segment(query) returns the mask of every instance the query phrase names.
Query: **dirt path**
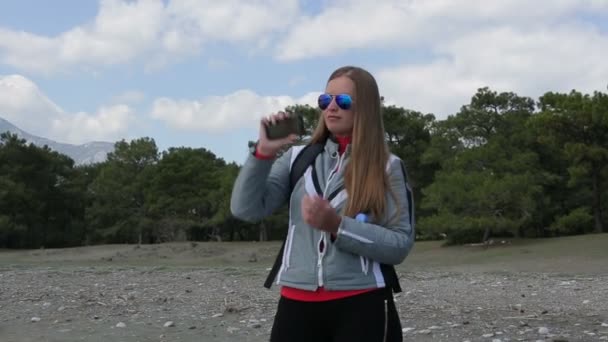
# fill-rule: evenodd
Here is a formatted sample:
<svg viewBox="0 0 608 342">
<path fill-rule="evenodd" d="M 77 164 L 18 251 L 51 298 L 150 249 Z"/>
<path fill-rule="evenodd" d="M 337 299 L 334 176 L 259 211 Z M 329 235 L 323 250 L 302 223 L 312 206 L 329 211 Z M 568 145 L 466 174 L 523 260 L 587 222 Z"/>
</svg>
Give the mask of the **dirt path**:
<svg viewBox="0 0 608 342">
<path fill-rule="evenodd" d="M 164 270 L 160 269 L 128 268 L 93 269 L 77 268 L 70 270 L 38 269 L 3 270 L 0 275 L 0 341 L 38 341 L 266 341 L 271 324 L 277 298 L 276 289 L 268 291 L 261 286 L 265 270 L 235 269 Z M 556 341 L 599 341 L 608 339 L 608 277 L 579 277 L 536 274 L 482 273 L 412 272 L 402 274 L 403 292 L 395 297 L 401 315 L 405 337 L 417 341 L 533 341 L 546 339 Z M 123 328 L 116 326 L 121 322 L 125 324 Z"/>
<path fill-rule="evenodd" d="M 262 284 L 274 252 L 272 246 L 255 244 L 250 248 L 212 245 L 214 253 L 203 253 L 200 246 L 155 246 L 155 254 L 149 253 L 152 248 L 117 247 L 97 248 L 90 250 L 32 251 L 20 254 L 0 253 L 0 322 L 0 342 L 59 341 L 200 341 L 213 342 L 244 341 L 267 341 L 278 297 L 277 288 L 266 290 Z M 493 261 L 467 265 L 436 267 L 398 267 L 404 291 L 395 297 L 407 341 L 608 341 L 608 268 L 603 267 L 607 260 L 594 260 L 595 266 L 580 269 L 559 267 L 568 264 L 562 260 L 543 259 L 525 267 L 516 262 L 499 259 Z M 199 266 L 177 267 L 181 260 L 162 257 L 164 248 L 174 255 L 181 255 L 183 265 L 195 263 L 185 255 L 198 255 Z M 125 251 L 133 251 L 146 256 L 146 263 Z M 415 262 L 420 255 L 411 257 Z"/>
</svg>

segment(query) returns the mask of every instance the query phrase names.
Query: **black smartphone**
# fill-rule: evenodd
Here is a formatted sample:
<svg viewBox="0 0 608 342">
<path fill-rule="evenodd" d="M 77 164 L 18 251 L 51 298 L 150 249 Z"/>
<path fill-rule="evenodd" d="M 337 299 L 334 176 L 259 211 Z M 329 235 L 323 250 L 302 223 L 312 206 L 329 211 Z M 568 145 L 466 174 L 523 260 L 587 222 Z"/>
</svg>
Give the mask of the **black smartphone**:
<svg viewBox="0 0 608 342">
<path fill-rule="evenodd" d="M 273 140 L 285 138 L 291 134 L 301 135 L 305 134 L 303 117 L 301 115 L 293 114 L 288 117 L 282 120 L 280 120 L 274 124 L 270 123 L 265 126 L 268 139 Z"/>
</svg>

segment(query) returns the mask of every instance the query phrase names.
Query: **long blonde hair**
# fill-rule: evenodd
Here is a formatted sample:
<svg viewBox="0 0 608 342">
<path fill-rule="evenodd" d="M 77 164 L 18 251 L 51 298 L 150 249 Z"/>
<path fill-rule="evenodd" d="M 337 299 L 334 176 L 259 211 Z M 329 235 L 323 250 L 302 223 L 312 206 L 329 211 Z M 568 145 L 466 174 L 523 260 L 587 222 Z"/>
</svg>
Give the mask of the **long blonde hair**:
<svg viewBox="0 0 608 342">
<path fill-rule="evenodd" d="M 381 100 L 376 80 L 369 72 L 361 68 L 352 66 L 345 66 L 334 71 L 329 78 L 328 82 L 336 78 L 344 76 L 352 80 L 355 86 L 355 91 L 353 104 L 354 116 L 351 157 L 345 169 L 345 187 L 349 195 L 344 214 L 353 217 L 361 212 L 372 214 L 375 219 L 381 219 L 385 213 L 387 204 L 386 194 L 389 187 L 389 183 L 386 167 L 390 154 L 385 138 L 385 133 L 381 109 Z M 322 113 L 311 139 L 312 143 L 324 142 L 331 134 L 325 124 Z"/>
</svg>

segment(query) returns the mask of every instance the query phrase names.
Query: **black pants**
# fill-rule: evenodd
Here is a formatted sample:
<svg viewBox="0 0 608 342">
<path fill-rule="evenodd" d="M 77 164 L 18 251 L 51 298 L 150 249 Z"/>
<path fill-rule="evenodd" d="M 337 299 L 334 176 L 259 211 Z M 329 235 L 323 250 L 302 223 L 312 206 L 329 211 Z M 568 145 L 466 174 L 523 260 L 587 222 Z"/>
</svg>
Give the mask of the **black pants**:
<svg viewBox="0 0 608 342">
<path fill-rule="evenodd" d="M 320 302 L 307 302 L 297 301 L 281 297 L 279 301 L 270 339 L 271 342 L 359 342 L 402 342 L 401 323 L 391 294 L 386 289 L 381 289 L 354 296 L 336 300 Z"/>
</svg>

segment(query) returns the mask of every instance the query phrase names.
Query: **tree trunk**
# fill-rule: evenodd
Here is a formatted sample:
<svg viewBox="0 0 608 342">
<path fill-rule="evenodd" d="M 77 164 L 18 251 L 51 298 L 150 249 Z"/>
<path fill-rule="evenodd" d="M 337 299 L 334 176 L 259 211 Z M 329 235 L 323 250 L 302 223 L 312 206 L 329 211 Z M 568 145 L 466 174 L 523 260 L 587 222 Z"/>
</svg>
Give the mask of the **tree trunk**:
<svg viewBox="0 0 608 342">
<path fill-rule="evenodd" d="M 491 232 L 491 227 L 486 227 L 483 238 L 483 241 L 482 241 L 484 244 L 487 243 L 488 240 L 490 236 Z"/>
<path fill-rule="evenodd" d="M 595 168 L 592 175 L 593 191 L 593 197 L 594 197 L 593 201 L 594 223 L 594 233 L 603 233 L 603 227 L 602 218 L 601 193 L 600 172 L 599 168 Z"/>
<path fill-rule="evenodd" d="M 230 227 L 229 241 L 235 241 L 235 229 L 234 225 L 230 225 L 231 229 Z"/>
<path fill-rule="evenodd" d="M 222 242 L 221 229 L 221 228 L 217 226 L 213 226 L 212 231 L 211 235 L 209 236 L 217 242 Z"/>
<path fill-rule="evenodd" d="M 268 239 L 267 227 L 266 226 L 263 220 L 260 224 L 259 241 L 267 241 Z"/>
</svg>

